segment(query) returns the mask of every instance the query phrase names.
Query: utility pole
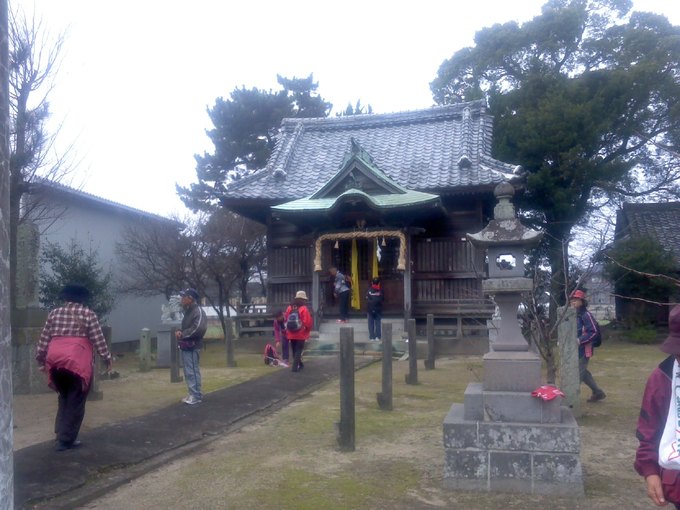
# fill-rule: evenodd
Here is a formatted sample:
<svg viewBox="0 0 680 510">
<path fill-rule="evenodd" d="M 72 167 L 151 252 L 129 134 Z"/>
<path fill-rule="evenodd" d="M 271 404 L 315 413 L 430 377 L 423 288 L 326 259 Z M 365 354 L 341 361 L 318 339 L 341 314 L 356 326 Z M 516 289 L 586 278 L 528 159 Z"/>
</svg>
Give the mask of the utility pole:
<svg viewBox="0 0 680 510">
<path fill-rule="evenodd" d="M 8 28 L 8 0 L 0 0 L 0 510 L 10 510 L 14 508 L 13 487 L 14 483 L 13 462 L 13 404 L 10 313 L 11 308 L 10 297 L 10 249 L 15 249 L 9 246 L 9 187 L 10 183 L 9 170 L 9 69 Z"/>
</svg>

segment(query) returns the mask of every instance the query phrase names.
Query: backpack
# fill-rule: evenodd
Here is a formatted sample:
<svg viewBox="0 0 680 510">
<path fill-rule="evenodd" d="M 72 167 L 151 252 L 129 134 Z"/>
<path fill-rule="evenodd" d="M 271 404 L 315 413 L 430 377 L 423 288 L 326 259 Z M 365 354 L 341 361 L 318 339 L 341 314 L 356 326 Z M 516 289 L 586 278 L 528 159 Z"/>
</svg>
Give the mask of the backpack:
<svg viewBox="0 0 680 510">
<path fill-rule="evenodd" d="M 597 320 L 593 317 L 593 321 L 595 325 L 596 330 L 596 334 L 592 341 L 593 348 L 594 347 L 600 347 L 602 344 L 602 335 L 601 331 L 600 326 Z"/>
<path fill-rule="evenodd" d="M 353 285 L 352 278 L 350 275 L 346 274 L 345 277 L 345 283 L 349 289 L 352 289 L 352 283 Z"/>
<path fill-rule="evenodd" d="M 285 327 L 287 331 L 295 332 L 301 330 L 303 326 L 298 307 L 297 306 L 293 306 L 289 315 L 286 321 Z"/>
</svg>

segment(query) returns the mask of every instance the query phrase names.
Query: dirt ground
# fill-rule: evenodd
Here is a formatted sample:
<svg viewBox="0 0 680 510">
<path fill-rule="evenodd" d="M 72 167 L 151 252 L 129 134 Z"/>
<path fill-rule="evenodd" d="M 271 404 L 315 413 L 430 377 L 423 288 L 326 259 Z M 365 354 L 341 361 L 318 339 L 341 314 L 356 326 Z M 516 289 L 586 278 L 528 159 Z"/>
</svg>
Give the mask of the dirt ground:
<svg viewBox="0 0 680 510">
<path fill-rule="evenodd" d="M 435 509 L 439 508 L 492 509 L 641 509 L 654 507 L 646 498 L 643 480 L 631 469 L 637 442 L 634 433 L 641 395 L 646 377 L 663 356 L 655 346 L 636 346 L 624 343 L 607 343 L 591 364 L 591 370 L 608 395 L 605 401 L 595 404 L 583 404 L 584 413 L 580 420 L 586 497 L 581 499 L 521 495 L 485 494 L 447 491 L 442 488 L 444 453 L 442 445 L 442 422 L 452 402 L 461 402 L 463 392 L 468 382 L 481 379 L 481 360 L 477 358 L 438 360 L 436 371 L 419 371 L 420 384 L 412 387 L 403 384 L 408 362 L 394 362 L 394 412 L 379 411 L 374 396 L 380 389 L 380 367 L 377 363 L 356 374 L 357 405 L 357 450 L 351 454 L 337 451 L 333 424 L 339 417 L 338 382 L 331 383 L 315 393 L 256 423 L 212 442 L 200 453 L 175 461 L 128 484 L 87 505 L 87 509 L 199 508 L 204 509 Z M 101 420 L 111 408 L 103 405 Z"/>
</svg>

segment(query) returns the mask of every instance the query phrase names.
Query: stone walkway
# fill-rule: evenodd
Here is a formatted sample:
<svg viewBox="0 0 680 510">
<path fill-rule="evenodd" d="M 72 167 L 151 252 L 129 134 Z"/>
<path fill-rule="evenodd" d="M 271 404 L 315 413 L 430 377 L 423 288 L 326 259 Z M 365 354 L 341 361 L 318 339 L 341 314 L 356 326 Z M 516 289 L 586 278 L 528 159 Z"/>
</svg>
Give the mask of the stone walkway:
<svg viewBox="0 0 680 510">
<path fill-rule="evenodd" d="M 277 369 L 271 374 L 207 394 L 202 404 L 191 406 L 178 403 L 146 415 L 118 423 L 83 432 L 79 437 L 83 444 L 80 448 L 63 452 L 54 452 L 54 442 L 46 442 L 22 449 L 14 453 L 15 473 L 15 508 L 75 508 L 155 468 L 205 445 L 208 439 L 245 425 L 249 418 L 259 417 L 279 409 L 338 376 L 339 370 L 338 357 L 307 358 L 304 371 L 294 374 L 286 369 Z M 356 366 L 361 369 L 373 360 L 357 358 Z"/>
</svg>

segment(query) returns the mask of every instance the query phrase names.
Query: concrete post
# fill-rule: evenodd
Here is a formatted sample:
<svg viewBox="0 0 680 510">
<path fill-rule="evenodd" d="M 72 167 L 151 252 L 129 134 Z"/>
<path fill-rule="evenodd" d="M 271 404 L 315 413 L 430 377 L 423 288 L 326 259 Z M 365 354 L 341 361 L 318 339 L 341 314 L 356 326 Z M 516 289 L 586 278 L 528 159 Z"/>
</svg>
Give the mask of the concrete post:
<svg viewBox="0 0 680 510">
<path fill-rule="evenodd" d="M 417 353 L 416 330 L 416 319 L 408 319 L 408 341 L 409 363 L 409 372 L 405 377 L 406 384 L 413 385 L 418 385 Z"/>
<path fill-rule="evenodd" d="M 558 326 L 558 339 L 559 357 L 560 361 L 559 366 L 559 386 L 565 395 L 564 403 L 571 408 L 575 417 L 581 416 L 580 401 L 580 378 L 579 369 L 578 346 L 576 330 L 576 314 L 575 310 L 568 308 L 565 313 L 564 307 L 558 310 L 558 317 L 564 313 L 562 322 Z"/>
<path fill-rule="evenodd" d="M 150 328 L 143 328 L 140 335 L 139 356 L 139 370 L 142 372 L 147 372 L 151 370 L 151 351 Z"/>
<path fill-rule="evenodd" d="M 180 354 L 176 337 L 175 333 L 178 329 L 176 327 L 172 327 L 170 333 L 170 382 L 172 383 L 183 382 L 183 377 L 179 374 L 180 360 Z"/>
<path fill-rule="evenodd" d="M 237 366 L 234 355 L 234 348 L 233 319 L 230 317 L 225 319 L 226 321 L 226 337 L 225 341 L 226 345 L 226 359 L 227 367 L 232 368 Z"/>
<path fill-rule="evenodd" d="M 382 359 L 382 392 L 377 393 L 377 401 L 381 410 L 393 410 L 392 385 L 392 327 L 392 323 L 386 323 L 382 325 L 382 346 L 383 350 Z"/>
<path fill-rule="evenodd" d="M 342 451 L 355 451 L 355 396 L 354 379 L 355 375 L 354 352 L 354 333 L 353 328 L 345 327 L 340 327 L 340 422 L 338 423 L 337 440 Z"/>
<path fill-rule="evenodd" d="M 435 368 L 435 350 L 434 327 L 434 314 L 427 314 L 427 324 L 426 328 L 427 344 L 428 348 L 427 353 L 427 357 L 424 361 L 424 365 L 426 370 L 431 370 Z"/>
<path fill-rule="evenodd" d="M 10 510 L 14 508 L 13 433 L 13 400 L 10 311 L 10 288 L 9 197 L 9 139 L 8 135 L 9 115 L 8 70 L 8 0 L 0 0 L 0 510 Z"/>
<path fill-rule="evenodd" d="M 95 357 L 91 387 L 87 399 L 89 401 L 96 401 L 104 399 L 103 392 L 100 388 L 100 375 L 104 369 L 104 365 L 99 354 L 95 351 Z M 103 326 L 102 329 L 109 351 L 111 351 L 111 345 L 112 329 L 108 326 Z"/>
</svg>

